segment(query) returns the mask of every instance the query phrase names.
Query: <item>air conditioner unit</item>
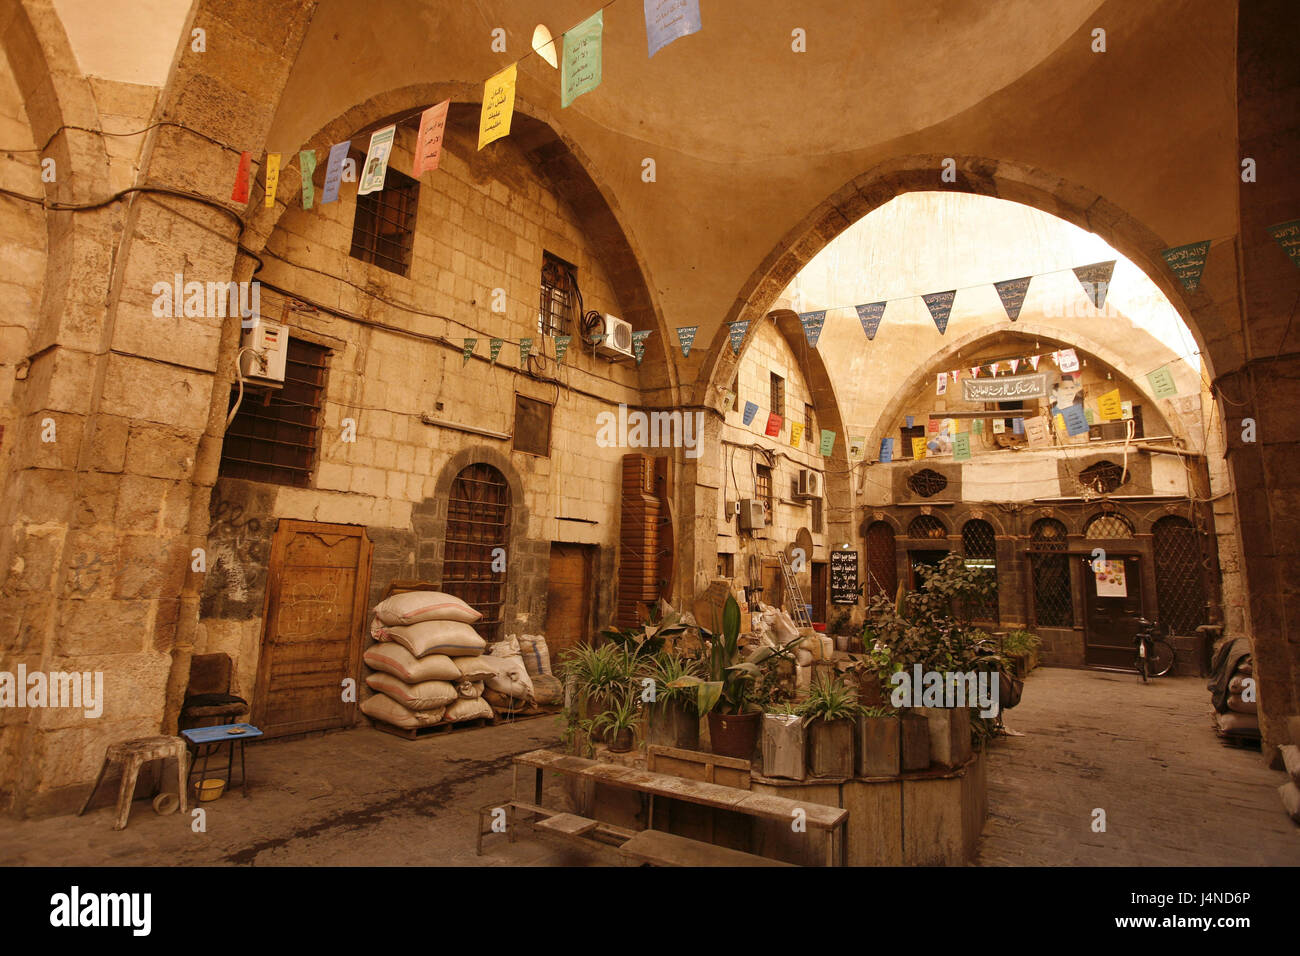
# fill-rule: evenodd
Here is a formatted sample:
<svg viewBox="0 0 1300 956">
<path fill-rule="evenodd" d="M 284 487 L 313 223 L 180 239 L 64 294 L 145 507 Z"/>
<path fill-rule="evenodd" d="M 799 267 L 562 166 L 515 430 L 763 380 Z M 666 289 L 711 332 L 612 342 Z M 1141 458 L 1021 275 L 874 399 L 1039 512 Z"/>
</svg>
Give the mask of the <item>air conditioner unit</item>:
<svg viewBox="0 0 1300 956">
<path fill-rule="evenodd" d="M 604 313 L 604 338 L 595 346 L 596 354 L 612 359 L 633 358 L 632 341 L 632 327 L 630 323 L 617 317 Z"/>
<path fill-rule="evenodd" d="M 795 498 L 809 499 L 820 498 L 822 494 L 822 477 L 820 473 L 809 469 L 800 469 L 798 474 L 795 492 Z"/>
<path fill-rule="evenodd" d="M 246 383 L 269 385 L 278 387 L 283 385 L 285 376 L 289 331 L 287 326 L 257 317 L 251 327 L 242 332 L 239 360 L 240 372 Z"/>
<path fill-rule="evenodd" d="M 760 529 L 767 526 L 766 509 L 765 502 L 759 499 L 742 499 L 739 503 L 739 513 L 740 529 L 748 531 Z"/>
</svg>

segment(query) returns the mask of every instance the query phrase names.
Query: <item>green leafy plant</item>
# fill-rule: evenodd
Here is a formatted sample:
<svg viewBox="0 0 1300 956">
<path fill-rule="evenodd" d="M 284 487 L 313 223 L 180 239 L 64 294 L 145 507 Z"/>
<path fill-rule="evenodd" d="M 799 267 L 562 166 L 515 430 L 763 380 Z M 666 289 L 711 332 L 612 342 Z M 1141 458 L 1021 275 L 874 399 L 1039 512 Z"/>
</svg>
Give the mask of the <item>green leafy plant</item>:
<svg viewBox="0 0 1300 956">
<path fill-rule="evenodd" d="M 599 734 L 608 734 L 611 738 L 621 731 L 634 729 L 642 719 L 637 697 L 629 693 L 617 701 L 613 707 L 598 714 L 590 720 L 590 731 Z"/>
<path fill-rule="evenodd" d="M 1035 653 L 1041 645 L 1041 640 L 1035 633 L 1020 629 L 1009 632 L 1003 639 L 1002 644 L 1003 653 L 1011 655 L 1030 654 Z"/>
<path fill-rule="evenodd" d="M 820 719 L 828 721 L 855 718 L 863 709 L 858 700 L 857 693 L 840 678 L 830 678 L 822 677 L 811 686 L 808 697 L 798 708 L 798 712 L 807 720 Z"/>
<path fill-rule="evenodd" d="M 637 627 L 623 629 L 609 628 L 601 632 L 608 641 L 637 657 L 652 656 L 660 653 L 670 641 L 674 641 L 688 630 L 689 625 L 684 622 L 679 612 L 666 602 L 661 600 L 650 609 L 648 619 Z"/>
<path fill-rule="evenodd" d="M 865 716 L 871 718 L 889 718 L 898 716 L 898 711 L 892 707 L 886 706 L 864 706 L 860 712 Z"/>
<path fill-rule="evenodd" d="M 638 680 L 651 679 L 655 684 L 655 703 L 678 701 L 694 709 L 698 696 L 697 692 L 681 683 L 683 678 L 693 677 L 699 679 L 704 671 L 699 660 L 684 657 L 669 650 L 665 649 L 655 654 L 641 657 L 637 662 L 636 676 Z"/>
</svg>

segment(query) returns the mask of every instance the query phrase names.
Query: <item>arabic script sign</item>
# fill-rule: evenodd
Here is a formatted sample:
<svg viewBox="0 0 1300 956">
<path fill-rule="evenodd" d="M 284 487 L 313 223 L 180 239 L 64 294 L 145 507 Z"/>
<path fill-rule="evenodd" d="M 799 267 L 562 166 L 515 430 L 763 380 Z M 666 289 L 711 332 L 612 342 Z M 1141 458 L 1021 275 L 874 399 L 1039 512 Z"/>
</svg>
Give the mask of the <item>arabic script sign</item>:
<svg viewBox="0 0 1300 956">
<path fill-rule="evenodd" d="M 962 380 L 963 401 L 1005 401 L 1046 397 L 1047 389 L 1045 372 L 1029 375 L 982 379 L 966 378 Z"/>
</svg>

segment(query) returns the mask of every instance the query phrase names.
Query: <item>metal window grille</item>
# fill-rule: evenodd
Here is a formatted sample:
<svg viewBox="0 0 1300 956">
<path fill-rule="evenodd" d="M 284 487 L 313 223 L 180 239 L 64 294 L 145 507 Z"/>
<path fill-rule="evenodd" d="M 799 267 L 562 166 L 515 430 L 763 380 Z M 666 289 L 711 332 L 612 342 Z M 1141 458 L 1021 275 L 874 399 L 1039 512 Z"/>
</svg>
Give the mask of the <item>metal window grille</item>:
<svg viewBox="0 0 1300 956">
<path fill-rule="evenodd" d="M 1085 529 L 1085 538 L 1125 538 L 1133 536 L 1134 530 L 1130 522 L 1118 513 L 1108 512 L 1099 514 L 1091 519 Z"/>
<path fill-rule="evenodd" d="M 767 512 L 769 524 L 771 521 L 773 509 L 772 490 L 772 473 L 770 467 L 763 465 L 756 465 L 755 484 L 755 497 L 764 502 Z"/>
<path fill-rule="evenodd" d="M 919 539 L 947 539 L 947 528 L 940 519 L 932 515 L 922 514 L 913 519 L 908 528 L 909 537 Z"/>
<path fill-rule="evenodd" d="M 989 522 L 979 519 L 974 519 L 965 523 L 962 531 L 964 563 L 967 568 L 983 571 L 991 580 L 994 587 L 989 594 L 978 599 L 967 611 L 968 616 L 974 620 L 999 622 L 995 531 Z"/>
<path fill-rule="evenodd" d="M 1073 623 L 1073 605 L 1068 558 L 1066 553 L 1068 548 L 1067 530 L 1064 524 L 1054 519 L 1044 518 L 1034 523 L 1031 528 L 1029 548 L 1029 561 L 1031 570 L 1036 624 L 1046 627 L 1071 627 Z"/>
<path fill-rule="evenodd" d="M 948 482 L 944 476 L 931 469 L 925 468 L 910 475 L 907 480 L 908 487 L 918 496 L 928 498 L 946 489 Z"/>
<path fill-rule="evenodd" d="M 317 452 L 321 406 L 329 349 L 289 336 L 284 386 L 266 392 L 246 387 L 237 414 L 224 435 L 219 472 L 221 476 L 300 487 L 308 487 Z M 232 388 L 230 402 L 232 408 L 238 396 L 238 388 Z"/>
<path fill-rule="evenodd" d="M 816 443 L 813 439 L 813 410 L 811 404 L 805 403 L 804 408 L 804 440 L 810 442 Z"/>
<path fill-rule="evenodd" d="M 558 257 L 544 252 L 540 289 L 538 324 L 538 335 L 545 336 L 567 334 L 570 318 L 575 308 L 576 268 Z"/>
<path fill-rule="evenodd" d="M 1119 488 L 1123 482 L 1123 470 L 1121 466 L 1113 462 L 1106 460 L 1095 463 L 1082 470 L 1078 476 L 1078 482 L 1082 490 L 1092 491 L 1098 494 L 1107 494 Z"/>
<path fill-rule="evenodd" d="M 408 276 L 418 203 L 419 182 L 390 168 L 385 175 L 384 189 L 357 197 L 350 256 L 402 276 Z"/>
<path fill-rule="evenodd" d="M 865 537 L 866 555 L 866 597 L 870 598 L 879 595 L 892 599 L 895 595 L 898 587 L 895 536 L 892 526 L 883 521 L 876 521 L 869 526 Z"/>
<path fill-rule="evenodd" d="M 1194 635 L 1196 627 L 1208 623 L 1208 613 L 1203 572 L 1203 550 L 1195 529 L 1185 518 L 1168 516 L 1156 522 L 1153 528 L 1153 545 L 1159 621 L 1170 628 L 1170 634 Z"/>
<path fill-rule="evenodd" d="M 500 638 L 506 579 L 506 571 L 493 571 L 493 565 L 502 555 L 494 549 L 508 547 L 511 514 L 509 488 L 502 474 L 490 465 L 474 464 L 462 470 L 453 482 L 449 496 L 443 579 L 443 589 L 465 601 L 484 616 L 475 626 L 480 636 L 490 642 Z"/>
<path fill-rule="evenodd" d="M 821 533 L 824 529 L 824 508 L 822 499 L 816 498 L 811 500 L 811 513 L 812 531 L 816 533 Z"/>
<path fill-rule="evenodd" d="M 785 382 L 783 378 L 774 373 L 770 373 L 770 412 L 785 417 Z"/>
</svg>

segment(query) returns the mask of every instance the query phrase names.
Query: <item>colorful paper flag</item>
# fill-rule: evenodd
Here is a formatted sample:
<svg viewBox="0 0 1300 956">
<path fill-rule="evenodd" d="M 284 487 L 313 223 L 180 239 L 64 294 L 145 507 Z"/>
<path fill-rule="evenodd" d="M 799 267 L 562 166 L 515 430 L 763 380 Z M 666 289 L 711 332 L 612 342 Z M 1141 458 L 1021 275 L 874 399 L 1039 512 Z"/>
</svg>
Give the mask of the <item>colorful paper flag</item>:
<svg viewBox="0 0 1300 956">
<path fill-rule="evenodd" d="M 1267 228 L 1269 235 L 1279 244 L 1292 260 L 1295 265 L 1300 269 L 1300 219 L 1276 224 Z"/>
<path fill-rule="evenodd" d="M 690 326 L 688 327 L 677 327 L 677 333 L 683 356 L 688 357 L 698 330 L 698 326 Z"/>
<path fill-rule="evenodd" d="M 953 442 L 953 457 L 954 461 L 964 461 L 971 459 L 971 452 L 969 435 L 965 433 L 958 433 Z"/>
<path fill-rule="evenodd" d="M 314 183 L 313 179 L 316 166 L 316 155 L 314 150 L 301 150 L 299 154 L 300 171 L 302 180 L 302 209 L 311 209 L 314 202 Z"/>
<path fill-rule="evenodd" d="M 1016 279 L 993 283 L 1009 320 L 1015 322 L 1020 314 L 1032 276 Z"/>
<path fill-rule="evenodd" d="M 231 196 L 231 201 L 243 204 L 247 203 L 249 198 L 249 178 L 252 156 L 251 151 L 242 151 L 236 177 Z"/>
<path fill-rule="evenodd" d="M 1025 434 L 1029 445 L 1035 447 L 1050 444 L 1051 440 L 1049 427 L 1045 417 L 1039 415 L 1025 421 Z"/>
<path fill-rule="evenodd" d="M 1088 432 L 1089 428 L 1085 412 L 1081 405 L 1071 404 L 1062 409 L 1061 414 L 1064 421 L 1067 434 L 1072 436 Z"/>
<path fill-rule="evenodd" d="M 950 370 L 949 374 L 954 385 L 959 379 L 960 370 Z"/>
<path fill-rule="evenodd" d="M 463 359 L 462 366 L 466 365 L 474 352 L 477 341 L 477 338 L 468 338 L 464 338 Z"/>
<path fill-rule="evenodd" d="M 955 298 L 955 289 L 945 292 L 925 294 L 922 297 L 941 335 L 945 333 Z"/>
<path fill-rule="evenodd" d="M 1074 267 L 1073 271 L 1087 296 L 1099 310 L 1103 308 L 1115 264 L 1115 260 Z"/>
<path fill-rule="evenodd" d="M 1013 433 L 1017 435 L 1022 435 L 1024 432 L 1024 419 L 1018 417 L 1012 419 Z"/>
<path fill-rule="evenodd" d="M 1089 426 L 1090 426 L 1096 423 L 1096 419 L 1093 410 L 1090 406 L 1085 405 L 1084 410 L 1085 417 Z"/>
<path fill-rule="evenodd" d="M 561 108 L 567 108 L 577 97 L 595 89 L 601 82 L 602 60 L 603 10 L 597 10 L 592 16 L 564 34 L 561 76 Z"/>
<path fill-rule="evenodd" d="M 982 434 L 984 429 L 984 419 L 976 419 L 972 421 L 971 429 L 973 434 Z"/>
<path fill-rule="evenodd" d="M 725 388 L 724 391 L 723 409 L 731 409 L 735 402 L 736 396 L 736 392 L 729 388 Z"/>
<path fill-rule="evenodd" d="M 888 463 L 892 461 L 895 440 L 892 437 L 882 438 L 879 457 L 879 461 L 883 463 Z M 851 457 L 859 457 L 857 454 Z"/>
<path fill-rule="evenodd" d="M 773 412 L 769 414 L 768 422 L 764 434 L 770 437 L 775 437 L 779 435 L 782 425 L 783 420 L 782 416 Z"/>
<path fill-rule="evenodd" d="M 490 362 L 494 365 L 504 344 L 504 338 L 492 338 L 490 341 Z"/>
<path fill-rule="evenodd" d="M 824 457 L 830 457 L 833 452 L 836 434 L 833 430 L 822 429 L 819 452 Z"/>
<path fill-rule="evenodd" d="M 416 140 L 412 169 L 412 176 L 418 179 L 425 172 L 433 171 L 439 168 L 448 110 L 450 101 L 446 100 L 427 109 L 422 113 L 420 125 Z"/>
<path fill-rule="evenodd" d="M 981 370 L 981 366 L 974 366 L 970 368 L 971 378 L 978 379 Z"/>
<path fill-rule="evenodd" d="M 791 426 L 790 443 L 791 447 L 800 447 L 804 429 L 804 424 L 800 422 L 792 422 Z"/>
<path fill-rule="evenodd" d="M 572 339 L 572 335 L 556 335 L 554 339 L 556 352 L 556 362 L 562 364 Z"/>
<path fill-rule="evenodd" d="M 923 459 L 927 456 L 926 451 L 926 439 L 923 437 L 916 437 L 911 439 L 912 455 L 913 459 Z"/>
<path fill-rule="evenodd" d="M 332 146 L 329 153 L 321 199 L 321 204 L 337 201 L 341 180 L 342 168 L 350 148 L 350 141 L 345 141 Z"/>
<path fill-rule="evenodd" d="M 514 106 L 517 74 L 517 64 L 513 63 L 508 67 L 486 80 L 480 122 L 478 150 L 493 142 L 510 134 Z"/>
<path fill-rule="evenodd" d="M 948 379 L 946 373 L 941 372 L 937 374 L 936 381 L 936 395 L 946 395 Z"/>
<path fill-rule="evenodd" d="M 1207 260 L 1210 240 L 1198 242 L 1163 250 L 1161 254 L 1172 272 L 1181 282 L 1187 292 L 1195 292 L 1198 287 L 1201 276 Z"/>
<path fill-rule="evenodd" d="M 661 49 L 677 39 L 701 31 L 702 24 L 698 0 L 644 0 L 644 9 L 648 46 L 648 56 L 652 57 Z"/>
<path fill-rule="evenodd" d="M 750 320 L 744 320 L 729 323 L 730 343 L 734 354 L 738 355 L 740 346 L 745 337 Z"/>
<path fill-rule="evenodd" d="M 269 208 L 274 206 L 277 191 L 281 156 L 279 153 L 268 153 L 266 165 L 266 188 L 264 200 L 264 206 Z"/>
<path fill-rule="evenodd" d="M 1119 419 L 1123 417 L 1122 401 L 1119 389 L 1115 388 L 1108 392 L 1104 393 L 1098 397 L 1098 411 L 1101 418 L 1107 421 Z"/>
<path fill-rule="evenodd" d="M 632 332 L 632 342 L 633 352 L 638 366 L 642 363 L 646 349 L 645 343 L 647 338 L 654 330 L 640 330 Z"/>
<path fill-rule="evenodd" d="M 1028 358 L 1028 359 L 1034 371 L 1038 369 L 1041 356 L 1035 355 Z"/>
<path fill-rule="evenodd" d="M 914 415 L 906 415 L 905 418 L 905 425 L 909 428 L 914 427 Z"/>
<path fill-rule="evenodd" d="M 1020 359 L 1017 358 L 1008 360 L 1009 364 L 1012 374 L 1016 372 L 1020 363 Z"/>
<path fill-rule="evenodd" d="M 759 408 L 757 404 L 751 401 L 746 401 L 743 413 L 743 423 L 747 426 L 751 424 Z"/>
<path fill-rule="evenodd" d="M 363 170 L 358 187 L 358 195 L 365 195 L 383 190 L 390 156 L 395 136 L 396 126 L 390 125 L 374 132 L 371 137 Z"/>
<path fill-rule="evenodd" d="M 810 347 L 816 348 L 819 337 L 825 321 L 826 310 L 800 314 L 799 318 Z"/>
<path fill-rule="evenodd" d="M 1178 390 L 1169 366 L 1165 365 L 1148 374 L 1147 377 L 1155 397 L 1160 398 L 1172 398 L 1178 394 Z"/>
<path fill-rule="evenodd" d="M 864 456 L 866 436 L 856 436 L 850 438 L 850 442 L 849 453 L 851 458 L 860 459 Z"/>
<path fill-rule="evenodd" d="M 533 340 L 529 337 L 524 337 L 519 340 L 520 358 L 520 367 L 526 364 L 530 356 Z"/>
<path fill-rule="evenodd" d="M 992 432 L 995 434 L 1003 434 L 1005 431 L 1005 420 L 1000 418 L 996 418 L 992 420 Z"/>
<path fill-rule="evenodd" d="M 873 340 L 881 323 L 887 302 L 882 301 L 873 303 L 857 305 L 855 308 L 868 340 Z"/>
<path fill-rule="evenodd" d="M 1080 366 L 1078 357 L 1074 349 L 1070 348 L 1059 351 L 1056 355 L 1056 360 L 1059 368 L 1062 372 L 1071 373 L 1079 371 Z"/>
</svg>

